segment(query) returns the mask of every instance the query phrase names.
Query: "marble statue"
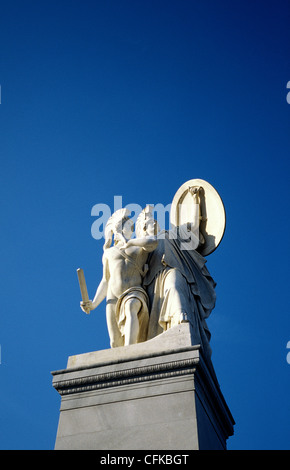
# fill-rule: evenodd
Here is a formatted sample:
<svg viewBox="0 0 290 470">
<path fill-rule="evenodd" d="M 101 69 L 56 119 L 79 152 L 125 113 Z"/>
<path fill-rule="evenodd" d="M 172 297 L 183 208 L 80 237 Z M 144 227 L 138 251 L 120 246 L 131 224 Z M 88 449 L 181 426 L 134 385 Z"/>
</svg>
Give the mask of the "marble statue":
<svg viewBox="0 0 290 470">
<path fill-rule="evenodd" d="M 189 322 L 193 333 L 195 344 L 200 344 L 205 358 L 211 358 L 210 334 L 206 321 L 215 305 L 216 297 L 215 288 L 216 284 L 207 270 L 205 256 L 215 250 L 223 237 L 225 226 L 225 214 L 223 204 L 216 190 L 204 180 L 196 179 L 187 182 L 179 188 L 173 199 L 170 216 L 171 229 L 162 232 L 153 217 L 153 207 L 147 205 L 139 215 L 136 224 L 136 238 L 132 238 L 133 224 L 127 209 L 120 209 L 111 216 L 106 225 L 103 261 L 103 276 L 93 300 L 88 300 L 86 289 L 82 286 L 83 282 L 79 276 L 83 299 L 80 307 L 87 313 L 94 309 L 107 297 L 106 315 L 111 347 L 128 345 L 146 341 L 183 322 Z"/>
<path fill-rule="evenodd" d="M 129 216 L 130 212 L 126 209 L 120 209 L 111 216 L 106 225 L 105 232 L 105 241 L 103 259 L 103 276 L 93 300 L 81 301 L 81 309 L 87 313 L 93 310 L 106 298 L 106 316 L 111 348 L 146 341 L 149 320 L 148 301 L 148 296 L 142 285 L 142 281 L 145 274 L 146 262 L 149 253 L 157 247 L 157 239 L 154 233 L 154 224 L 147 220 L 146 235 L 141 238 L 132 239 L 133 223 Z M 114 246 L 110 245 L 114 236 Z"/>
<path fill-rule="evenodd" d="M 183 242 L 179 236 L 172 237 L 169 230 L 163 238 L 159 239 L 157 248 L 150 255 L 148 261 L 148 271 L 143 280 L 143 286 L 146 290 L 149 297 L 150 307 L 150 316 L 147 340 L 152 338 L 172 327 L 184 322 L 188 322 L 192 324 L 196 344 L 201 344 L 205 356 L 211 357 L 211 350 L 209 344 L 210 334 L 206 321 L 215 305 L 216 296 L 215 291 L 215 283 L 205 266 L 206 260 L 195 250 L 183 250 L 179 247 Z"/>
</svg>

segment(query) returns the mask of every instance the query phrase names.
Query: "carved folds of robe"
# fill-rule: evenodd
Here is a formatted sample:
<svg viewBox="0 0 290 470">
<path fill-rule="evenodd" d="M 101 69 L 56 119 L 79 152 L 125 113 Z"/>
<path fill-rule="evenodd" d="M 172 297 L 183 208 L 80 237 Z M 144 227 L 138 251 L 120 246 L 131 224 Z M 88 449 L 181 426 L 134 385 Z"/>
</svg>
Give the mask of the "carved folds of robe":
<svg viewBox="0 0 290 470">
<path fill-rule="evenodd" d="M 215 288 L 216 284 L 210 275 L 205 265 L 206 261 L 196 250 L 181 250 L 182 240 L 178 238 L 171 238 L 170 232 L 164 232 L 164 239 L 160 238 L 157 248 L 150 255 L 148 261 L 149 269 L 143 281 L 143 285 L 147 291 L 149 299 L 150 316 L 148 334 L 148 339 L 152 338 L 173 326 L 184 321 L 189 321 L 192 326 L 195 344 L 200 344 L 205 358 L 211 358 L 211 349 L 209 345 L 210 333 L 206 321 L 215 305 L 216 297 Z"/>
</svg>

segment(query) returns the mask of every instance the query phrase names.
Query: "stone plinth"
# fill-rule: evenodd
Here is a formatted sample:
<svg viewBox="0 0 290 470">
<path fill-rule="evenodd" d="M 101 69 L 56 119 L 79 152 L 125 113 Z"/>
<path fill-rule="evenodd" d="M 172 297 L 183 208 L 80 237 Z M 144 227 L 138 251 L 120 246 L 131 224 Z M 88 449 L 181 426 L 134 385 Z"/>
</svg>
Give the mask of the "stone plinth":
<svg viewBox="0 0 290 470">
<path fill-rule="evenodd" d="M 149 341 L 135 345 L 83 354 L 69 357 L 67 369 L 53 372 L 53 385 L 61 396 L 61 408 L 55 449 L 154 450 L 226 449 L 226 439 L 233 434 L 233 419 L 218 385 L 212 366 L 205 363 L 198 345 L 192 345 L 190 325 L 186 323 L 175 327 Z"/>
</svg>

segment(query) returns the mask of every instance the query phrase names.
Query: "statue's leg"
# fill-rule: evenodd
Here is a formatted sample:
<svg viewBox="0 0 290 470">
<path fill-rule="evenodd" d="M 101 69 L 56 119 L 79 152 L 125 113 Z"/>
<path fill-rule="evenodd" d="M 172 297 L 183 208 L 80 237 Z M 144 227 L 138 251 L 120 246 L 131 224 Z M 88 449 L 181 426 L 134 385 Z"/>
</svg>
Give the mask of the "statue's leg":
<svg viewBox="0 0 290 470">
<path fill-rule="evenodd" d="M 115 302 L 111 301 L 107 302 L 106 310 L 106 314 L 107 326 L 110 339 L 110 344 L 111 348 L 122 346 L 124 345 L 124 340 L 121 334 L 117 324 L 115 313 L 115 306 L 116 306 Z"/>
<path fill-rule="evenodd" d="M 136 344 L 137 342 L 139 330 L 139 325 L 138 314 L 142 306 L 141 301 L 136 298 L 131 298 L 126 301 L 125 306 L 125 318 L 126 316 L 124 332 L 125 330 L 125 345 Z"/>
</svg>

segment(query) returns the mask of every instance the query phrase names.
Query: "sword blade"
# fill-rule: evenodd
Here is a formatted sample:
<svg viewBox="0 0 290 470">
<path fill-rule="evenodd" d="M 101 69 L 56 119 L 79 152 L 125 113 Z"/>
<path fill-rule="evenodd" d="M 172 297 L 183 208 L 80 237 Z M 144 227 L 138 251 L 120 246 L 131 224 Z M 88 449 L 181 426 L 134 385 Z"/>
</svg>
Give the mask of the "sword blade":
<svg viewBox="0 0 290 470">
<path fill-rule="evenodd" d="M 84 302 L 88 302 L 89 300 L 89 298 L 86 283 L 83 270 L 80 268 L 78 268 L 77 271 L 78 278 L 81 294 L 83 303 Z"/>
</svg>

